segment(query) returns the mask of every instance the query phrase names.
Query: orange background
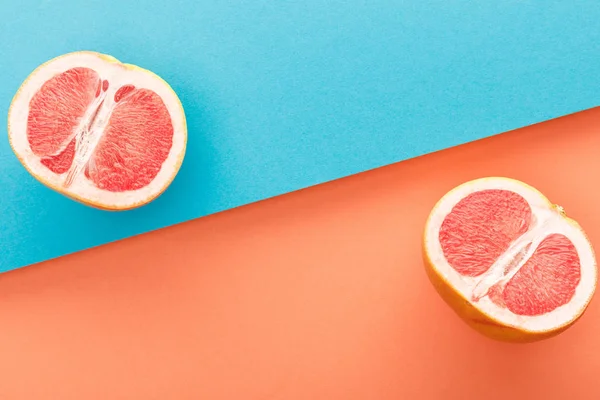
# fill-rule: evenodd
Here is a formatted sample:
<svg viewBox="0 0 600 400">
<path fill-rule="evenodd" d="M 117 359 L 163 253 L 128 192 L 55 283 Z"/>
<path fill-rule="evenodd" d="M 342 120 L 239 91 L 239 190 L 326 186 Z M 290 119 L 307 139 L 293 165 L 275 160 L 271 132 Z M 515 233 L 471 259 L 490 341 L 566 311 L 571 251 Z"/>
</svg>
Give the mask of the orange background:
<svg viewBox="0 0 600 400">
<path fill-rule="evenodd" d="M 488 175 L 502 175 L 521 179 L 537 187 L 582 224 L 596 248 L 600 250 L 600 156 L 600 109 L 594 109 L 248 206 L 15 271 L 0 275 L 0 399 L 114 399 L 249 399 L 253 400 L 352 399 L 600 399 L 600 306 L 596 297 L 584 317 L 570 330 L 556 338 L 530 345 L 513 345 L 495 342 L 478 335 L 459 320 L 434 292 L 421 266 L 420 247 L 422 228 L 431 206 L 449 189 L 466 180 Z"/>
</svg>

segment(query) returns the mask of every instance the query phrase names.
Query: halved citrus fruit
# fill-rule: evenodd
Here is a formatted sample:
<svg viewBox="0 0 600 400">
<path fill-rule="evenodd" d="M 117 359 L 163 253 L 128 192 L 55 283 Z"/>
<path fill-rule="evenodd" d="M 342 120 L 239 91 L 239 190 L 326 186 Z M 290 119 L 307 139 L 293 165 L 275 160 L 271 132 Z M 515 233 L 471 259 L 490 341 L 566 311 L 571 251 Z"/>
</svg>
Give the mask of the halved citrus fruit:
<svg viewBox="0 0 600 400">
<path fill-rule="evenodd" d="M 144 205 L 159 196 L 170 184 L 181 166 L 186 149 L 187 133 L 185 115 L 179 98 L 166 82 L 150 71 L 131 65 L 121 63 L 111 56 L 98 53 L 81 51 L 67 54 L 50 60 L 33 71 L 21 86 L 11 104 L 8 117 L 8 135 L 13 150 L 26 169 L 37 179 L 54 190 L 86 204 L 104 209 L 123 210 Z"/>
<path fill-rule="evenodd" d="M 472 327 L 486 335 L 499 340 L 527 342 L 554 336 L 571 326 L 584 312 L 594 293 L 597 282 L 597 268 L 593 247 L 579 224 L 566 216 L 562 208 L 552 203 L 539 191 L 524 183 L 513 179 L 492 177 L 467 182 L 448 192 L 434 207 L 426 223 L 423 242 L 423 252 L 427 274 L 442 298 Z"/>
</svg>

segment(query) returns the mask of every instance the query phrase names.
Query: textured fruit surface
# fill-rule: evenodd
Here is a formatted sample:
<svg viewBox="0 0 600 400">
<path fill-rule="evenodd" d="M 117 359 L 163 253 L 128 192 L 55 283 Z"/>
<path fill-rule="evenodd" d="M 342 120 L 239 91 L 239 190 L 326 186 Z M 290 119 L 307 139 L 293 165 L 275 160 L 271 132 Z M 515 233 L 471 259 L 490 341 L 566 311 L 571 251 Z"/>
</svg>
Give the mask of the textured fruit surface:
<svg viewBox="0 0 600 400">
<path fill-rule="evenodd" d="M 53 172 L 61 174 L 67 171 L 72 164 L 75 153 L 75 133 L 81 120 L 95 98 L 95 93 L 100 81 L 99 75 L 94 71 L 88 68 L 74 68 L 55 76 L 46 82 L 33 97 L 30 103 L 27 124 L 27 138 L 34 154 L 42 158 L 42 163 Z"/>
<path fill-rule="evenodd" d="M 532 214 L 530 206 L 524 198 L 516 193 L 505 190 L 483 190 L 467 196 L 457 204 L 444 220 L 439 238 L 444 254 L 450 265 L 462 275 L 476 277 L 487 271 L 515 240 L 527 232 L 532 222 Z M 505 285 L 497 284 L 490 289 L 489 297 L 499 306 L 505 307 L 515 314 L 524 315 L 540 315 L 553 310 L 567 303 L 573 296 L 580 278 L 579 257 L 573 244 L 565 235 L 553 234 L 544 238 L 531 257 Z"/>
<path fill-rule="evenodd" d="M 479 276 L 488 270 L 499 256 L 506 251 L 512 242 L 527 231 L 531 222 L 531 210 L 528 203 L 520 196 L 513 192 L 505 190 L 484 190 L 469 195 L 460 201 L 452 210 L 444 220 L 439 235 L 439 239 L 446 258 L 452 267 L 456 269 L 460 274 L 468 276 Z"/>
<path fill-rule="evenodd" d="M 89 164 L 88 176 L 99 188 L 114 191 L 123 191 L 139 189 L 150 183 L 156 176 L 161 166 L 166 159 L 172 144 L 173 129 L 169 115 L 160 97 L 153 92 L 145 89 L 133 89 L 123 98 L 116 96 L 118 102 L 112 114 L 108 125 Z"/>
<path fill-rule="evenodd" d="M 9 138 L 14 151 L 27 170 L 41 182 L 69 197 L 96 207 L 116 210 L 133 208 L 148 203 L 164 191 L 178 172 L 184 156 L 187 138 L 185 116 L 178 97 L 166 82 L 151 72 L 135 66 L 124 64 L 109 56 L 92 52 L 74 52 L 51 60 L 37 68 L 25 81 L 15 96 L 9 112 Z"/>
<path fill-rule="evenodd" d="M 539 192 L 526 184 L 505 178 L 485 178 L 461 185 L 444 196 L 432 211 L 426 225 L 424 240 L 424 259 L 427 273 L 439 294 L 468 324 L 483 333 L 497 339 L 515 341 L 530 341 L 552 336 L 566 329 L 582 315 L 595 290 L 597 274 L 594 252 L 579 224 L 567 217 L 561 207 L 553 205 Z"/>
</svg>

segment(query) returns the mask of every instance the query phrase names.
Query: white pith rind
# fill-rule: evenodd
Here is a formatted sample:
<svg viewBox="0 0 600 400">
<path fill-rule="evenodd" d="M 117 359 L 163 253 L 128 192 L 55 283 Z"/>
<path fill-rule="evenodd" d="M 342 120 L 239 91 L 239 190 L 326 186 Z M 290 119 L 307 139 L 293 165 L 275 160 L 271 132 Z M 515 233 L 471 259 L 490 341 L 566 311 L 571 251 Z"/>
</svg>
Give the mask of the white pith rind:
<svg viewBox="0 0 600 400">
<path fill-rule="evenodd" d="M 167 83 L 149 71 L 136 67 L 121 63 L 109 56 L 91 52 L 77 52 L 61 56 L 46 63 L 33 72 L 20 88 L 11 105 L 8 120 L 10 141 L 14 151 L 32 174 L 51 187 L 77 199 L 102 207 L 113 209 L 125 209 L 141 205 L 158 196 L 170 183 L 178 171 L 185 152 L 187 137 L 185 116 L 180 102 L 177 96 Z M 171 117 L 173 128 L 172 148 L 157 175 L 147 186 L 136 190 L 120 192 L 112 192 L 98 188 L 81 173 L 67 189 L 62 186 L 67 174 L 56 174 L 40 163 L 40 158 L 32 152 L 26 134 L 30 100 L 43 84 L 52 77 L 75 67 L 84 67 L 94 69 L 103 78 L 110 82 L 106 97 L 112 97 L 119 88 L 126 84 L 132 84 L 137 88 L 151 89 L 161 97 Z"/>
<path fill-rule="evenodd" d="M 429 254 L 433 268 L 453 287 L 476 308 L 501 324 L 532 332 L 545 332 L 566 325 L 574 320 L 588 304 L 595 291 L 597 276 L 597 270 L 594 252 L 586 236 L 577 226 L 558 214 L 551 204 L 540 192 L 517 181 L 505 178 L 484 178 L 467 183 L 451 191 L 439 202 L 426 227 L 425 242 L 425 251 Z M 543 236 L 547 236 L 553 233 L 561 233 L 570 239 L 574 245 L 580 258 L 581 272 L 581 280 L 570 302 L 548 313 L 537 316 L 524 316 L 515 314 L 505 308 L 499 307 L 486 296 L 475 302 L 471 301 L 472 290 L 482 277 L 464 277 L 450 266 L 443 253 L 439 238 L 441 225 L 454 206 L 462 199 L 472 193 L 489 189 L 502 189 L 512 191 L 522 196 L 530 205 L 534 218 L 540 220 L 546 218 L 551 214 L 559 216 L 545 226 Z"/>
</svg>

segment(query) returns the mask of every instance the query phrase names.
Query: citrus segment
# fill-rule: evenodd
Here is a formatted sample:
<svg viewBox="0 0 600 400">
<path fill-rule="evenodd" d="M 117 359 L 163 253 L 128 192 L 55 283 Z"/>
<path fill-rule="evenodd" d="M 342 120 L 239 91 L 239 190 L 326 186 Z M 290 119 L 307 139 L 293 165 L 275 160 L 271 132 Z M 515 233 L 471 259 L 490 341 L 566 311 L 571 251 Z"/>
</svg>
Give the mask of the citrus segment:
<svg viewBox="0 0 600 400">
<path fill-rule="evenodd" d="M 172 145 L 173 128 L 169 113 L 161 99 L 157 94 L 149 90 L 141 89 L 135 89 L 131 85 L 118 89 L 115 98 L 118 102 L 113 111 L 106 129 L 92 157 L 93 161 L 89 169 L 89 177 L 99 188 L 115 192 L 119 192 L 139 189 L 147 185 L 155 178 L 168 155 Z"/>
<path fill-rule="evenodd" d="M 543 240 L 533 255 L 519 270 L 507 284 L 503 292 L 504 303 L 510 311 L 516 314 L 531 316 L 544 314 L 554 310 L 566 304 L 572 299 L 581 278 L 580 260 L 574 245 L 564 234 L 552 234 Z"/>
<path fill-rule="evenodd" d="M 561 207 L 553 205 L 537 190 L 521 182 L 506 178 L 485 178 L 465 183 L 447 193 L 434 207 L 426 223 L 423 246 L 424 260 L 428 276 L 443 299 L 470 325 L 481 332 L 496 339 L 516 341 L 532 341 L 556 335 L 569 327 L 582 315 L 594 293 L 597 281 L 597 272 L 595 256 L 592 246 L 579 224 L 567 217 Z"/>
<path fill-rule="evenodd" d="M 531 210 L 528 203 L 519 195 L 513 192 L 505 190 L 485 190 L 470 194 L 459 202 L 445 219 L 439 233 L 439 239 L 447 259 L 451 266 L 464 276 L 478 276 L 487 271 L 498 257 L 507 250 L 512 241 L 527 231 L 531 222 Z"/>
<path fill-rule="evenodd" d="M 98 73 L 88 68 L 72 68 L 53 77 L 43 84 L 30 101 L 27 122 L 27 138 L 32 151 L 36 155 L 42 157 L 46 160 L 44 164 L 52 171 L 58 173 L 64 173 L 67 166 L 71 164 L 74 154 L 71 149 L 66 150 L 72 143 L 72 139 L 80 121 L 94 99 L 99 80 Z"/>
</svg>

